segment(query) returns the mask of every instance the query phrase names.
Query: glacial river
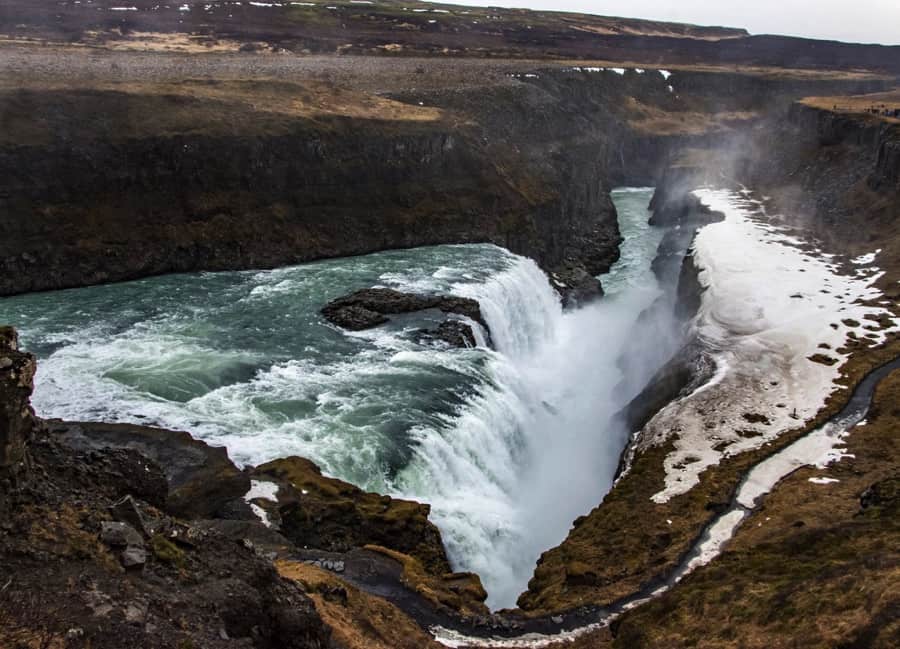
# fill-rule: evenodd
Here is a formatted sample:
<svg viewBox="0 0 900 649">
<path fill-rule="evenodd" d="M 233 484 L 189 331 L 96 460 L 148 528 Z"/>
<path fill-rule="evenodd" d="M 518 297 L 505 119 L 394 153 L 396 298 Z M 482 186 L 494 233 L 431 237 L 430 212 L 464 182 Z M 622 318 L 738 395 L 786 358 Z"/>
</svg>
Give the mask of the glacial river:
<svg viewBox="0 0 900 649">
<path fill-rule="evenodd" d="M 602 280 L 607 296 L 584 308 L 563 313 L 551 281 L 533 262 L 492 245 L 438 246 L 318 262 L 278 270 L 172 275 L 113 285 L 0 299 L 0 321 L 18 326 L 24 346 L 40 358 L 34 404 L 40 416 L 72 419 L 132 422 L 185 430 L 213 444 L 226 445 L 235 461 L 249 465 L 297 453 L 315 460 L 325 472 L 371 490 L 430 503 L 455 568 L 481 574 L 493 608 L 512 606 L 531 576 L 539 553 L 562 542 L 574 519 L 597 505 L 610 486 L 625 439 L 609 420 L 633 395 L 615 386 L 641 384 L 655 368 L 617 362 L 639 315 L 661 292 L 649 269 L 660 235 L 647 225 L 650 190 L 622 189 L 613 193 L 625 242 L 621 259 Z M 411 333 L 429 323 L 429 314 L 401 317 L 385 327 L 353 335 L 328 325 L 317 312 L 329 299 L 372 285 L 408 291 L 452 293 L 479 299 L 496 348 L 453 350 L 418 344 Z"/>
</svg>

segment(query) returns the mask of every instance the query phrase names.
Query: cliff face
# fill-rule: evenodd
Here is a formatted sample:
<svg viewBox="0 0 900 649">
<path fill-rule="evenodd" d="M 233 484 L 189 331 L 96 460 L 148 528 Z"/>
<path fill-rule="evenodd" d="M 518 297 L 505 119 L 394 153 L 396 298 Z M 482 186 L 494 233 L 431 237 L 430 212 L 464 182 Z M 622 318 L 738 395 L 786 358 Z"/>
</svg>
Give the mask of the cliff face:
<svg viewBox="0 0 900 649">
<path fill-rule="evenodd" d="M 670 227 L 675 237 L 663 239 L 655 267 L 663 283 L 677 283 L 675 307 L 682 317 L 690 318 L 696 309 L 701 288 L 691 256 L 683 258 L 691 240 L 691 225 L 713 218 L 689 192 L 705 183 L 735 185 L 739 182 L 771 198 L 769 213 L 789 215 L 784 224 L 812 231 L 826 251 L 854 255 L 880 251 L 875 262 L 886 273 L 877 281 L 885 296 L 896 301 L 900 259 L 900 201 L 897 148 L 900 125 L 871 115 L 842 113 L 802 101 L 784 109 L 787 120 L 769 119 L 742 134 L 720 140 L 718 149 L 684 151 L 662 174 L 653 203 L 653 224 Z M 542 555 L 528 589 L 520 598 L 519 606 L 533 614 L 578 608 L 588 602 L 608 604 L 665 579 L 693 542 L 711 516 L 725 504 L 749 467 L 772 450 L 758 451 L 757 459 L 740 453 L 707 473 L 689 493 L 660 505 L 649 498 L 662 487 L 663 461 L 671 449 L 665 444 L 625 455 L 631 469 L 616 484 L 599 507 L 576 521 L 565 542 Z M 689 344 L 653 378 L 645 391 L 622 413 L 633 429 L 641 427 L 657 408 L 671 401 L 688 385 L 714 370 L 697 347 Z M 845 368 L 849 383 L 859 380 L 864 372 L 897 352 L 888 350 L 859 350 Z M 830 399 L 823 413 L 834 413 L 841 396 Z M 781 547 L 775 553 L 793 551 Z"/>
<path fill-rule="evenodd" d="M 491 241 L 552 261 L 553 252 L 537 249 L 538 232 L 528 213 L 554 197 L 544 186 L 533 199 L 510 186 L 470 142 L 440 126 L 422 128 L 417 125 L 333 122 L 320 127 L 300 121 L 281 133 L 220 135 L 188 133 L 108 140 L 75 138 L 50 144 L 5 148 L 0 159 L 4 218 L 0 251 L 6 271 L 0 279 L 0 294 L 69 287 L 168 272 L 268 267 L 330 256 L 353 255 L 384 249 L 448 242 Z M 37 98 L 41 108 L 52 103 L 52 96 Z"/>
<path fill-rule="evenodd" d="M 0 137 L 0 211 L 0 295 L 131 279 L 159 273 L 268 267 L 395 248 L 446 243 L 492 242 L 535 259 L 571 289 L 590 284 L 618 258 L 619 231 L 608 189 L 619 184 L 652 184 L 673 150 L 705 145 L 753 121 L 766 98 L 808 91 L 809 83 L 746 75 L 676 72 L 669 78 L 655 70 L 623 72 L 556 65 L 516 68 L 483 66 L 490 83 L 471 78 L 442 81 L 440 68 L 397 67 L 385 59 L 367 59 L 369 76 L 326 60 L 318 80 L 314 65 L 301 61 L 303 82 L 234 79 L 234 59 L 122 57 L 123 69 L 98 79 L 92 60 L 72 54 L 72 80 L 42 72 L 0 92 L 4 132 Z M 723 106 L 710 100 L 720 82 L 735 88 L 731 104 Z M 822 80 L 821 87 L 852 89 L 881 81 Z M 185 81 L 193 69 L 204 81 Z"/>
<path fill-rule="evenodd" d="M 829 99 L 801 101 L 792 105 L 787 122 L 751 139 L 745 157 L 739 158 L 736 167 L 744 178 L 773 197 L 777 207 L 811 229 L 829 248 L 841 252 L 870 252 L 876 247 L 884 248 L 878 260 L 892 267 L 900 256 L 895 243 L 900 206 L 900 124 L 871 115 L 833 110 Z"/>
<path fill-rule="evenodd" d="M 230 125 L 203 121 L 216 108 L 212 102 L 173 94 L 59 91 L 22 92 L 4 99 L 4 107 L 27 125 L 0 145 L 0 207 L 6 216 L 0 224 L 0 294 L 71 287 L 169 272 L 265 267 L 394 248 L 445 243 L 492 242 L 536 259 L 547 268 L 577 265 L 599 274 L 615 257 L 619 234 L 598 156 L 584 147 L 561 152 L 554 164 L 535 164 L 505 147 L 494 149 L 471 127 L 460 128 L 444 119 L 354 119 L 331 116 L 292 116 L 273 120 L 268 111 L 242 110 Z M 196 119 L 187 123 L 167 123 L 188 101 Z M 96 128 L 79 128 L 79 121 L 96 121 L 98 111 L 108 120 Z"/>
</svg>

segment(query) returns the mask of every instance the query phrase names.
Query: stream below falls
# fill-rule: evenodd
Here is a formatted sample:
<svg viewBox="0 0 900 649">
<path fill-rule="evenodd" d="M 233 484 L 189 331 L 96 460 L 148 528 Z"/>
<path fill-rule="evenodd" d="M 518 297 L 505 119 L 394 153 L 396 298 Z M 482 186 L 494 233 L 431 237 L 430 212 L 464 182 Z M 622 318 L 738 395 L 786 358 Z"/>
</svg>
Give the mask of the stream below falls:
<svg viewBox="0 0 900 649">
<path fill-rule="evenodd" d="M 310 457 L 327 473 L 369 490 L 430 503 L 455 569 L 477 572 L 483 579 L 492 608 L 511 607 L 525 588 L 540 553 L 562 542 L 575 518 L 596 506 L 610 487 L 627 434 L 611 423 L 612 416 L 635 395 L 620 386 L 642 386 L 657 367 L 620 358 L 623 349 L 632 348 L 636 318 L 662 293 L 650 269 L 661 234 L 647 225 L 651 189 L 623 189 L 613 192 L 624 240 L 621 259 L 602 280 L 607 296 L 585 307 L 563 313 L 551 281 L 532 261 L 491 245 L 436 246 L 318 262 L 274 270 L 172 275 L 119 284 L 0 299 L 0 321 L 19 327 L 23 346 L 40 358 L 34 404 L 41 417 L 136 423 L 189 431 L 209 443 L 226 446 L 237 463 L 254 464 L 294 454 Z M 407 291 L 450 293 L 479 299 L 496 348 L 453 350 L 419 343 L 412 332 L 435 323 L 435 313 L 396 317 L 389 325 L 363 333 L 347 333 L 325 323 L 318 310 L 332 298 L 373 285 Z"/>
</svg>

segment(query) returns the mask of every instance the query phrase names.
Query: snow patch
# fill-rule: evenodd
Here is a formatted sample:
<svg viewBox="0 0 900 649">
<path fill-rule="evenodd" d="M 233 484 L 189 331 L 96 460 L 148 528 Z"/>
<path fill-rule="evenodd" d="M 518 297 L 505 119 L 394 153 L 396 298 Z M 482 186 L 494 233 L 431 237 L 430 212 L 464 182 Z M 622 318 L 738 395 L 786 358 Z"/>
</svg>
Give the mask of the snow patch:
<svg viewBox="0 0 900 649">
<path fill-rule="evenodd" d="M 257 499 L 262 499 L 277 503 L 277 494 L 279 487 L 276 483 L 267 481 L 251 480 L 251 488 L 243 498 L 247 502 Z"/>
<path fill-rule="evenodd" d="M 855 265 L 869 265 L 873 264 L 877 256 L 877 255 L 881 253 L 881 249 L 876 250 L 876 251 L 866 254 L 860 256 L 850 261 Z"/>
<path fill-rule="evenodd" d="M 812 477 L 814 478 L 809 478 L 809 482 L 819 485 L 825 485 L 833 483 L 837 483 L 841 480 L 825 477 Z"/>
<path fill-rule="evenodd" d="M 266 527 L 272 527 L 272 523 L 268 516 L 267 512 L 260 506 L 252 501 L 260 499 L 275 502 L 277 503 L 277 494 L 279 487 L 276 483 L 265 481 L 251 480 L 251 489 L 245 494 L 244 499 L 250 506 L 252 511 Z"/>
<path fill-rule="evenodd" d="M 701 342 L 712 352 L 718 369 L 712 380 L 692 394 L 668 405 L 646 426 L 640 437 L 640 449 L 655 445 L 673 436 L 675 449 L 665 460 L 666 487 L 651 498 L 660 504 L 696 486 L 703 471 L 727 457 L 757 448 L 812 419 L 832 392 L 839 388 L 835 382 L 848 355 L 835 351 L 844 347 L 852 322 L 871 322 L 865 317 L 888 315 L 887 309 L 862 303 L 882 296 L 874 286 L 875 276 L 841 275 L 839 260 L 809 252 L 804 242 L 765 220 L 759 204 L 748 193 L 703 189 L 694 193 L 711 209 L 725 214 L 724 221 L 702 227 L 695 240 L 694 255 L 705 291 L 694 326 Z M 873 331 L 875 344 L 884 340 L 886 332 L 898 329 L 894 326 L 887 330 Z M 825 356 L 833 362 L 830 366 L 810 359 Z"/>
</svg>

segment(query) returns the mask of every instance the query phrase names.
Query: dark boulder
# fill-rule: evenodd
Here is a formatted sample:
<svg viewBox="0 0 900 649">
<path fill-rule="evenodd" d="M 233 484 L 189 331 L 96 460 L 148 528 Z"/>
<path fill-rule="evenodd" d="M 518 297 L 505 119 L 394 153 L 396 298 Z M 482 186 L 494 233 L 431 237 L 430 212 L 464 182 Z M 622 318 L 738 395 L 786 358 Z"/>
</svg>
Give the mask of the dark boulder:
<svg viewBox="0 0 900 649">
<path fill-rule="evenodd" d="M 127 523 L 119 522 L 103 522 L 101 525 L 100 538 L 104 543 L 117 551 L 121 562 L 126 569 L 142 567 L 146 563 L 147 554 L 142 535 L 133 527 Z"/>
<path fill-rule="evenodd" d="M 343 328 L 353 331 L 359 331 L 369 329 L 389 322 L 389 318 L 378 312 L 362 306 L 354 305 L 349 305 L 336 310 L 323 313 L 329 321 Z"/>
<path fill-rule="evenodd" d="M 558 269 L 552 273 L 552 278 L 562 298 L 563 306 L 573 308 L 584 305 L 603 296 L 603 292 L 600 280 L 589 273 L 583 266 L 575 264 Z"/>
<path fill-rule="evenodd" d="M 443 322 L 437 327 L 433 329 L 425 329 L 418 332 L 417 337 L 420 342 L 441 342 L 456 348 L 471 348 L 477 346 L 476 338 L 471 326 L 464 322 L 457 320 L 448 320 Z"/>
<path fill-rule="evenodd" d="M 322 308 L 321 313 L 331 323 L 350 330 L 363 330 L 388 322 L 387 315 L 410 313 L 432 309 L 436 309 L 445 313 L 452 313 L 470 318 L 487 328 L 478 303 L 475 299 L 454 296 L 436 295 L 420 295 L 383 288 L 371 288 L 360 290 L 332 301 Z"/>
<path fill-rule="evenodd" d="M 168 485 L 167 510 L 175 515 L 190 518 L 211 518 L 227 503 L 246 494 L 250 488 L 250 479 L 233 464 L 224 448 L 210 446 L 186 433 L 126 424 L 80 423 L 49 421 L 49 428 L 61 443 L 79 452 L 121 449 L 133 451 L 153 461 L 163 469 Z"/>
</svg>

